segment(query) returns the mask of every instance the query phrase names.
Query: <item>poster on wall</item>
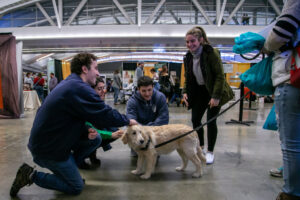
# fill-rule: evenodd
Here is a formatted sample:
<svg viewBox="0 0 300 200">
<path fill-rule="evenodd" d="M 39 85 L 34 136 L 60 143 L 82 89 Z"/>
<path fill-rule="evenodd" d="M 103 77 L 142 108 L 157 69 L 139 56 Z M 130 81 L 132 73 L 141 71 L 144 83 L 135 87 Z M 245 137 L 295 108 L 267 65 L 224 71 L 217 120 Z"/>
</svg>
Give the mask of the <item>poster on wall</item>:
<svg viewBox="0 0 300 200">
<path fill-rule="evenodd" d="M 224 73 L 233 73 L 233 64 L 223 64 Z"/>
</svg>

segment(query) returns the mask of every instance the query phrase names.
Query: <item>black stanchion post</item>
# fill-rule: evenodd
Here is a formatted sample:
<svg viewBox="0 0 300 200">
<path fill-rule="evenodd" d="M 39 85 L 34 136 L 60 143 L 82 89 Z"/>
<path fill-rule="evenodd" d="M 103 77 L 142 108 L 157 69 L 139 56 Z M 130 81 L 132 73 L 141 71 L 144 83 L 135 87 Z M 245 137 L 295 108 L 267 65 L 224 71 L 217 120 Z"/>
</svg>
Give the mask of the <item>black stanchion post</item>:
<svg viewBox="0 0 300 200">
<path fill-rule="evenodd" d="M 224 123 L 229 124 L 240 124 L 250 126 L 250 123 L 254 123 L 254 121 L 243 121 L 243 107 L 244 99 L 241 99 L 239 109 L 239 120 L 230 119 L 232 120 L 229 121 Z M 241 98 L 244 94 L 244 85 L 241 81 L 240 88 L 240 96 Z"/>
<path fill-rule="evenodd" d="M 258 110 L 256 108 L 252 108 L 252 103 L 251 99 L 253 98 L 253 94 L 251 91 L 250 93 L 249 96 L 250 94 L 249 101 L 249 107 L 247 108 L 243 108 L 246 110 Z"/>
<path fill-rule="evenodd" d="M 251 90 L 249 98 L 249 107 L 244 109 L 247 110 L 258 110 L 256 108 L 252 108 L 252 101 L 251 101 L 253 97 L 253 94 Z M 251 63 L 250 68 L 254 65 L 257 63 Z"/>
</svg>

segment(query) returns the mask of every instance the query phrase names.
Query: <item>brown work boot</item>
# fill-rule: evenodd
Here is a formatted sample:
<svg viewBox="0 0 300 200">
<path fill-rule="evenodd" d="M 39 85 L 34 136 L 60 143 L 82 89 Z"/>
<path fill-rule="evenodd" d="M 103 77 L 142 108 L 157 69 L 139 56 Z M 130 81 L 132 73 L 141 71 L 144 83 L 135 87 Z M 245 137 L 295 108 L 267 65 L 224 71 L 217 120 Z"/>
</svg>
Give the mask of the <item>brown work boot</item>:
<svg viewBox="0 0 300 200">
<path fill-rule="evenodd" d="M 27 185 L 31 185 L 33 182 L 31 177 L 34 171 L 34 168 L 30 167 L 28 164 L 24 163 L 23 164 L 18 170 L 14 181 L 11 187 L 10 191 L 10 195 L 11 197 L 15 197 L 21 188 L 22 188 Z"/>
<path fill-rule="evenodd" d="M 276 200 L 300 200 L 300 197 L 295 196 L 282 192 L 280 192 L 277 197 Z"/>
</svg>

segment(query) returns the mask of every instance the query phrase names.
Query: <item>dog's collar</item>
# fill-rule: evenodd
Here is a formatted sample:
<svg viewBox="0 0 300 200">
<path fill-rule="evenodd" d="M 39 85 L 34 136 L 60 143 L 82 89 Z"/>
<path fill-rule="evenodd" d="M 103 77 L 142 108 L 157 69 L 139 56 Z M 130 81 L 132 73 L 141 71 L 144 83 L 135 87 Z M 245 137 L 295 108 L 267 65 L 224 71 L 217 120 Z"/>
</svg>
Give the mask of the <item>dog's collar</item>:
<svg viewBox="0 0 300 200">
<path fill-rule="evenodd" d="M 140 148 L 140 150 L 145 151 L 148 149 L 151 141 L 150 137 L 149 140 L 147 142 L 145 147 Z"/>
</svg>

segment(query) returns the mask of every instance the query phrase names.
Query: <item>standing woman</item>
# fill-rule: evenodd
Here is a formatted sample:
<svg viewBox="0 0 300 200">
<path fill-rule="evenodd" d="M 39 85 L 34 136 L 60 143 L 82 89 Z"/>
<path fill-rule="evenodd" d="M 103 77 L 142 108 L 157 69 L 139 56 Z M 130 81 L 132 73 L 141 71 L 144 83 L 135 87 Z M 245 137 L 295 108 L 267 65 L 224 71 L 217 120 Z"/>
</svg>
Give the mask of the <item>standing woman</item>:
<svg viewBox="0 0 300 200">
<path fill-rule="evenodd" d="M 24 80 L 24 84 L 28 84 L 31 90 L 32 88 L 33 90 L 33 80 L 31 76 L 31 73 L 27 72 Z"/>
<path fill-rule="evenodd" d="M 225 79 L 222 63 L 219 51 L 211 46 L 208 41 L 204 29 L 201 27 L 194 27 L 186 33 L 186 37 L 185 38 L 188 51 L 184 58 L 185 76 L 185 84 L 183 92 L 183 99 L 189 109 L 192 109 L 192 119 L 193 127 L 195 128 L 201 125 L 202 117 L 207 109 L 207 120 L 211 119 L 219 113 L 222 105 L 223 105 L 233 98 L 233 93 Z M 214 161 L 214 156 L 213 152 L 217 137 L 217 127 L 216 120 L 214 120 L 208 124 L 207 131 L 208 146 L 206 156 L 207 164 L 212 164 Z M 197 130 L 201 148 L 204 149 L 204 130 L 202 127 L 198 132 Z"/>
<path fill-rule="evenodd" d="M 33 89 L 36 90 L 37 93 L 42 103 L 44 100 L 44 91 L 43 89 L 45 81 L 44 78 L 43 78 L 41 73 L 38 73 L 38 76 L 34 78 L 34 82 L 33 80 L 34 84 Z"/>
<path fill-rule="evenodd" d="M 114 105 L 118 105 L 119 104 L 118 102 L 118 98 L 120 91 L 120 90 L 122 87 L 121 76 L 120 78 L 119 70 L 115 70 L 114 73 L 113 77 L 113 81 L 112 85 L 114 92 Z"/>
<path fill-rule="evenodd" d="M 169 102 L 169 100 L 171 92 L 171 86 L 170 77 L 168 73 L 168 70 L 166 65 L 165 65 L 161 67 L 163 68 L 162 69 L 159 75 L 159 81 L 160 87 L 160 91 L 165 95 L 167 103 Z"/>
</svg>

